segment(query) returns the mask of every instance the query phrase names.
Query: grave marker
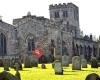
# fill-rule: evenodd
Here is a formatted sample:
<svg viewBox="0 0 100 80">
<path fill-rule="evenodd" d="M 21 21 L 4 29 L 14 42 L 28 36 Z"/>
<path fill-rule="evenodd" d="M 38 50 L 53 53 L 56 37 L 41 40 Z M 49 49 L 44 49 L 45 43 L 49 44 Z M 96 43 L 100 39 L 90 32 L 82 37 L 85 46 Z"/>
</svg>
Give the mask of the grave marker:
<svg viewBox="0 0 100 80">
<path fill-rule="evenodd" d="M 56 74 L 61 74 L 62 76 L 63 72 L 63 69 L 61 61 L 57 60 L 56 60 L 54 64 L 55 75 Z"/>
<path fill-rule="evenodd" d="M 62 58 L 62 66 L 64 67 L 69 66 L 69 56 L 65 55 L 63 55 Z"/>
<path fill-rule="evenodd" d="M 79 56 L 74 56 L 72 59 L 72 70 L 81 70 L 81 60 Z"/>
</svg>

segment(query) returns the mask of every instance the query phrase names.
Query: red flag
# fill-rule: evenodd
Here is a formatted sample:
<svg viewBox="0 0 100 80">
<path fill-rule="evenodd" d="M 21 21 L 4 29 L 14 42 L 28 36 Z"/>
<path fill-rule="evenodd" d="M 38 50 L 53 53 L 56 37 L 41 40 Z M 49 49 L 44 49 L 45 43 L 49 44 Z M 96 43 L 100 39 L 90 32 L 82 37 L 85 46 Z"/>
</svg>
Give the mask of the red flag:
<svg viewBox="0 0 100 80">
<path fill-rule="evenodd" d="M 32 52 L 33 54 L 36 58 L 40 58 L 44 53 L 44 51 L 39 48 L 35 48 Z"/>
</svg>

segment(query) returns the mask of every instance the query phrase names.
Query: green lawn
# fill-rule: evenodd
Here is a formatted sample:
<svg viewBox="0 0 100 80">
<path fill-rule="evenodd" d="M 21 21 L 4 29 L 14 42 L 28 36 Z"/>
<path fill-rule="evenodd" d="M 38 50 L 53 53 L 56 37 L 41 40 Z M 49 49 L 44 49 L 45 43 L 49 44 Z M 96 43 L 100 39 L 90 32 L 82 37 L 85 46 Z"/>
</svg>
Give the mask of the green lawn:
<svg viewBox="0 0 100 80">
<path fill-rule="evenodd" d="M 21 75 L 21 80 L 85 80 L 86 76 L 91 73 L 96 73 L 100 75 L 100 68 L 96 69 L 91 68 L 89 64 L 88 67 L 89 68 L 82 68 L 82 70 L 72 70 L 71 67 L 72 66 L 71 63 L 69 67 L 65 67 L 63 68 L 64 70 L 64 75 L 55 75 L 54 70 L 52 68 L 51 64 L 46 64 L 47 69 L 41 69 L 41 64 L 38 64 L 40 65 L 36 68 L 37 67 L 29 68 L 23 68 L 23 70 L 21 71 L 19 71 Z M 11 68 L 9 72 L 13 74 L 15 74 L 15 71 L 12 69 Z M 3 71 L 3 68 L 0 68 L 0 72 Z"/>
</svg>

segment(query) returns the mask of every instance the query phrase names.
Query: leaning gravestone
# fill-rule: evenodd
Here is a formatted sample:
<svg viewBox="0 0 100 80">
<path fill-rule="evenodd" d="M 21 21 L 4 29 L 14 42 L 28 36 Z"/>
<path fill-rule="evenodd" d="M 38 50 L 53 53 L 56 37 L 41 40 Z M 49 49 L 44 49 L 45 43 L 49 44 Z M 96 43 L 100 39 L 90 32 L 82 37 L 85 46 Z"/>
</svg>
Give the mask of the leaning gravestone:
<svg viewBox="0 0 100 80">
<path fill-rule="evenodd" d="M 24 57 L 24 67 L 27 68 L 31 68 L 32 66 L 31 67 L 31 62 L 29 56 L 26 54 Z"/>
<path fill-rule="evenodd" d="M 98 75 L 94 73 L 93 73 L 91 74 L 90 74 L 87 76 L 85 80 L 100 80 L 100 79 L 99 75 Z"/>
<path fill-rule="evenodd" d="M 62 66 L 64 67 L 69 66 L 69 56 L 65 55 L 63 55 L 62 58 Z"/>
<path fill-rule="evenodd" d="M 98 68 L 98 63 L 95 57 L 92 57 L 91 60 L 91 68 Z"/>
<path fill-rule="evenodd" d="M 61 61 L 57 60 L 54 62 L 54 66 L 55 74 L 58 74 L 63 75 L 63 69 Z"/>
<path fill-rule="evenodd" d="M 87 68 L 87 60 L 83 58 L 81 61 L 82 67 L 83 68 Z"/>
<path fill-rule="evenodd" d="M 4 71 L 0 73 L 0 80 L 18 80 L 15 76 L 8 72 Z"/>
<path fill-rule="evenodd" d="M 81 70 L 81 60 L 79 56 L 74 56 L 72 59 L 72 70 Z"/>
</svg>

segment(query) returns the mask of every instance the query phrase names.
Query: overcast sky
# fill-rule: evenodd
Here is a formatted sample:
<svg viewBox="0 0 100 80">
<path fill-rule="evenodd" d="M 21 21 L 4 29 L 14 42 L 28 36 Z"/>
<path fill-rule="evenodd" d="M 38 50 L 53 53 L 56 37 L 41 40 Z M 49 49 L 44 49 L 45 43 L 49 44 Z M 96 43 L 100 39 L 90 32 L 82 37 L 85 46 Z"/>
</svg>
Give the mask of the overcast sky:
<svg viewBox="0 0 100 80">
<path fill-rule="evenodd" d="M 47 18 L 49 18 L 49 5 L 51 4 L 66 3 L 71 2 L 75 4 L 79 7 L 80 25 L 80 27 L 84 34 L 89 34 L 87 35 L 91 34 L 96 35 L 98 37 L 100 34 L 100 1 L 98 0 L 0 0 L 0 15 L 4 17 L 2 17 L 3 21 L 4 21 L 8 23 L 12 24 L 12 20 L 16 18 L 19 18 L 26 15 L 28 11 L 30 11 L 32 15 L 43 16 Z"/>
</svg>

